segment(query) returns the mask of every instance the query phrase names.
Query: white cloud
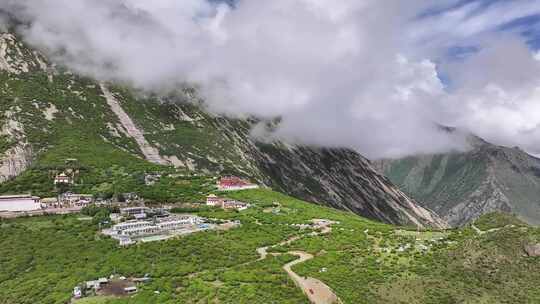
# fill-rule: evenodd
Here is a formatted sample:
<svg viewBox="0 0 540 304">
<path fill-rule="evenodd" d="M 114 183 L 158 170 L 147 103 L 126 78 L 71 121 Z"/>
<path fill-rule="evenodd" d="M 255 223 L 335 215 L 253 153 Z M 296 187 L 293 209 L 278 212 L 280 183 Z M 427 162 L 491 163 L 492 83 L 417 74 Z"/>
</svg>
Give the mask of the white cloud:
<svg viewBox="0 0 540 304">
<path fill-rule="evenodd" d="M 396 0 L 334 0 L 259 0 L 239 1 L 234 9 L 202 0 L 4 0 L 0 7 L 32 22 L 32 26 L 24 30 L 25 38 L 32 43 L 47 50 L 72 68 L 102 79 L 130 81 L 133 85 L 151 90 L 168 88 L 184 81 L 198 83 L 212 110 L 233 115 L 253 114 L 265 117 L 282 116 L 284 121 L 274 136 L 291 141 L 328 146 L 345 146 L 354 148 L 370 157 L 397 156 L 413 153 L 441 151 L 464 146 L 462 139 L 439 131 L 436 124 L 453 124 L 487 136 L 497 142 L 517 144 L 533 149 L 534 141 L 528 134 L 535 134 L 535 123 L 540 116 L 535 105 L 538 73 L 537 62 L 516 33 L 493 34 L 493 30 L 506 22 L 540 11 L 539 1 L 514 0 L 511 6 L 502 0 L 482 10 L 477 3 L 457 7 L 443 13 L 418 19 L 418 15 L 431 7 L 453 7 L 458 1 Z M 473 43 L 483 51 L 459 62 L 446 62 L 444 56 L 448 45 Z M 449 92 L 438 76 L 440 69 L 452 78 Z M 497 123 L 489 117 L 495 117 L 504 123 Z M 490 132 L 495 126 L 501 130 Z"/>
</svg>

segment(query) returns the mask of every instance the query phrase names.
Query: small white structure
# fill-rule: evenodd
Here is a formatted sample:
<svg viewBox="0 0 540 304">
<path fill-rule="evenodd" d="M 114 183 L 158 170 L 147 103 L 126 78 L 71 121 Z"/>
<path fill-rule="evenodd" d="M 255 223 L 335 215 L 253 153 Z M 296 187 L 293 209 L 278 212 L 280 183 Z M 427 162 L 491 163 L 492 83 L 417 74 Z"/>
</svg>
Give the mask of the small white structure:
<svg viewBox="0 0 540 304">
<path fill-rule="evenodd" d="M 74 298 L 79 299 L 82 297 L 82 291 L 80 287 L 78 286 L 76 286 L 73 290 L 73 294 Z"/>
<path fill-rule="evenodd" d="M 135 214 L 133 215 L 135 219 L 140 220 L 145 219 L 147 218 L 147 214 L 145 213 L 137 213 L 139 214 Z"/>
<path fill-rule="evenodd" d="M 128 294 L 132 294 L 137 292 L 137 287 L 133 286 L 128 287 L 124 288 L 124 292 Z"/>
<path fill-rule="evenodd" d="M 0 196 L 0 212 L 4 211 L 13 212 L 20 212 L 40 210 L 41 208 L 41 200 L 39 197 L 28 195 L 7 195 L 5 196 Z"/>
<path fill-rule="evenodd" d="M 119 223 L 123 218 L 123 216 L 118 213 L 112 213 L 109 215 L 109 219 L 110 218 L 112 222 L 117 223 Z"/>
<path fill-rule="evenodd" d="M 206 205 L 209 206 L 213 207 L 217 207 L 228 210 L 231 209 L 235 209 L 240 211 L 245 210 L 250 206 L 249 204 L 242 202 L 234 200 L 222 198 L 220 198 L 213 194 L 212 194 L 207 197 Z"/>
<path fill-rule="evenodd" d="M 55 185 L 61 184 L 65 184 L 68 185 L 73 184 L 73 182 L 72 178 L 67 175 L 66 173 L 62 172 L 55 177 L 54 182 Z"/>
</svg>

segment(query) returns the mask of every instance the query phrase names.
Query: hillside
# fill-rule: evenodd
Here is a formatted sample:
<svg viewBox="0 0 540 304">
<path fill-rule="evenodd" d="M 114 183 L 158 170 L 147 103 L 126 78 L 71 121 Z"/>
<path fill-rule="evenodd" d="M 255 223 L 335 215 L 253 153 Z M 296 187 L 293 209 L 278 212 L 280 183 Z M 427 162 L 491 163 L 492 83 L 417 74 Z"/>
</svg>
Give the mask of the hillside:
<svg viewBox="0 0 540 304">
<path fill-rule="evenodd" d="M 501 211 L 514 213 L 521 219 L 531 224 L 540 225 L 540 160 L 526 153 L 518 148 L 511 148 L 494 145 L 476 137 L 472 137 L 473 147 L 469 152 L 418 156 L 401 159 L 376 161 L 375 165 L 406 193 L 424 204 L 424 207 L 434 210 L 452 225 L 456 226 L 465 224 L 484 214 L 496 211 Z"/>
<path fill-rule="evenodd" d="M 250 135 L 252 128 L 261 122 L 256 119 L 231 119 L 207 113 L 203 101 L 197 98 L 194 89 L 185 88 L 167 96 L 146 94 L 123 85 L 98 83 L 50 63 L 44 56 L 28 47 L 12 33 L 2 33 L 0 37 L 0 171 L 0 193 L 30 192 L 43 196 L 55 195 L 52 177 L 65 170 L 73 172 L 76 182 L 72 190 L 107 196 L 135 190 L 140 191 L 149 199 L 181 200 L 169 191 L 165 193 L 144 188 L 144 173 L 151 172 L 185 176 L 196 175 L 215 176 L 221 174 L 234 174 L 246 177 L 279 191 L 315 202 L 346 210 L 389 223 L 440 226 L 444 224 L 429 211 L 419 206 L 395 187 L 382 175 L 376 172 L 364 158 L 352 151 L 341 149 L 324 149 L 294 146 L 279 142 L 265 143 L 254 140 Z M 163 183 L 175 183 L 170 179 Z"/>
<path fill-rule="evenodd" d="M 505 215 L 493 214 L 479 220 L 475 226 L 446 231 L 406 229 L 366 220 L 350 213 L 311 204 L 266 190 L 251 190 L 232 194 L 235 198 L 251 202 L 253 206 L 244 212 L 202 211 L 197 214 L 210 218 L 239 220 L 243 226 L 227 231 L 207 231 L 167 241 L 146 243 L 120 249 L 115 241 L 98 234 L 98 223 L 76 216 L 54 216 L 0 221 L 0 303 L 32 304 L 37 303 L 64 303 L 70 299 L 72 288 L 80 282 L 110 275 L 141 276 L 148 274 L 152 281 L 140 286 L 137 295 L 127 298 L 93 297 L 79 303 L 115 304 L 158 303 L 309 303 L 284 270 L 284 265 L 299 258 L 290 252 L 301 252 L 311 258 L 292 266 L 292 271 L 303 277 L 308 277 L 326 284 L 344 304 L 387 303 L 437 304 L 444 303 L 537 303 L 540 299 L 537 283 L 540 279 L 540 258 L 526 255 L 523 248 L 540 243 L 540 231 Z M 294 224 L 308 224 L 314 219 L 326 219 L 334 222 L 324 235 L 309 228 L 303 230 Z"/>
</svg>

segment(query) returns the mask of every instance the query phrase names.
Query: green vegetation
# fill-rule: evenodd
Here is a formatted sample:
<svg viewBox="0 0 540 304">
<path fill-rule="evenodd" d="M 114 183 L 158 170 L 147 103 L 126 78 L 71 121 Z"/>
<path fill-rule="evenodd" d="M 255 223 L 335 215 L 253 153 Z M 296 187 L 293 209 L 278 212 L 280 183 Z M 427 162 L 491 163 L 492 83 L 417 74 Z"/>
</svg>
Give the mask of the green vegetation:
<svg viewBox="0 0 540 304">
<path fill-rule="evenodd" d="M 521 220 L 534 225 L 540 224 L 540 206 L 537 202 L 540 195 L 539 180 L 540 160 L 517 148 L 510 148 L 493 145 L 478 138 L 471 138 L 475 143 L 471 150 L 463 152 L 455 152 L 443 154 L 423 155 L 394 160 L 385 160 L 378 163 L 390 180 L 401 188 L 410 196 L 449 220 L 451 225 L 459 226 L 467 224 L 479 216 L 478 212 L 482 210 L 496 210 L 515 213 Z"/>
<path fill-rule="evenodd" d="M 65 303 L 70 297 L 71 290 L 77 283 L 116 273 L 128 276 L 142 276 L 148 272 L 153 278 L 152 283 L 143 286 L 141 292 L 128 303 L 179 303 L 179 299 L 184 299 L 186 303 L 215 300 L 221 303 L 269 303 L 305 303 L 304 297 L 278 268 L 291 258 L 282 257 L 245 265 L 257 259 L 255 248 L 278 242 L 297 232 L 291 227 L 271 224 L 260 226 L 246 220 L 242 227 L 224 232 L 202 232 L 179 239 L 138 245 L 127 248 L 119 248 L 116 241 L 98 235 L 96 223 L 80 221 L 74 216 L 22 219 L 3 221 L 0 231 L 0 303 Z M 238 213 L 217 211 L 209 215 L 213 217 L 236 217 Z M 113 299 L 104 303 L 127 303 L 128 299 Z M 40 229 L 34 229 L 34 221 L 38 221 Z M 156 290 L 161 291 L 159 295 L 153 294 Z"/>
<path fill-rule="evenodd" d="M 303 202 L 265 189 L 228 193 L 230 197 L 252 203 L 252 207 L 242 212 L 230 212 L 217 209 L 198 210 L 200 215 L 211 218 L 240 220 L 243 226 L 231 230 L 204 232 L 173 240 L 142 244 L 120 249 L 114 241 L 98 234 L 95 221 L 78 221 L 77 216 L 45 217 L 1 221 L 0 233 L 0 303 L 63 303 L 69 299 L 71 290 L 77 283 L 116 273 L 127 276 L 141 276 L 147 273 L 155 280 L 140 287 L 140 292 L 132 298 L 96 298 L 94 303 L 307 303 L 306 299 L 280 267 L 296 257 L 285 254 L 258 261 L 257 247 L 277 244 L 298 234 L 303 237 L 289 245 L 276 247 L 270 251 L 283 252 L 301 250 L 314 254 L 316 258 L 293 267 L 300 275 L 318 278 L 330 286 L 345 303 L 535 303 L 540 301 L 540 291 L 535 287 L 540 278 L 540 260 L 523 256 L 522 241 L 540 237 L 540 230 L 529 227 L 509 227 L 479 235 L 469 228 L 446 231 L 420 231 L 401 229 L 363 219 L 351 214 Z M 317 217 L 338 222 L 328 235 L 309 236 L 310 229 L 302 230 L 290 224 L 306 224 Z M 262 212 L 279 202 L 280 213 Z M 101 210 L 88 210 L 88 215 L 98 215 Z M 512 218 L 494 221 L 506 225 Z M 478 221 L 493 222 L 491 215 Z"/>
<path fill-rule="evenodd" d="M 428 207 L 439 212 L 439 213 L 444 214 L 458 203 L 464 201 L 466 197 L 476 190 L 482 182 L 486 174 L 487 163 L 476 155 L 472 155 L 465 153 L 451 153 L 446 155 L 432 155 L 421 157 L 412 157 L 396 160 L 388 161 L 385 167 L 385 175 L 389 177 L 392 182 L 396 184 L 408 194 L 419 201 L 426 203 Z"/>
<path fill-rule="evenodd" d="M 481 230 L 486 231 L 512 225 L 520 227 L 526 226 L 527 224 L 520 220 L 516 216 L 506 213 L 498 212 L 494 212 L 485 215 L 474 222 L 475 226 Z"/>
</svg>

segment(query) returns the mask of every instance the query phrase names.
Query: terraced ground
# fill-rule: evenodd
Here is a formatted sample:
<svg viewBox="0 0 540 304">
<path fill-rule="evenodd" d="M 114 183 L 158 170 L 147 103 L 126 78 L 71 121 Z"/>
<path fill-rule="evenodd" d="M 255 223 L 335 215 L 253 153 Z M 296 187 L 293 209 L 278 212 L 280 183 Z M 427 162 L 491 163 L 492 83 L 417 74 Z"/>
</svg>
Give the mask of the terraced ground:
<svg viewBox="0 0 540 304">
<path fill-rule="evenodd" d="M 251 190 L 229 194 L 234 198 L 251 202 L 253 207 L 241 213 L 201 209 L 200 215 L 212 218 L 241 220 L 242 227 L 226 231 L 208 231 L 169 241 L 142 244 L 120 249 L 115 242 L 97 234 L 97 221 L 79 221 L 76 216 L 32 218 L 2 221 L 0 231 L 0 303 L 64 303 L 70 300 L 71 289 L 80 282 L 116 273 L 127 276 L 151 275 L 154 281 L 141 287 L 140 292 L 131 298 L 93 298 L 90 303 L 124 304 L 131 303 L 308 303 L 307 298 L 283 269 L 284 265 L 299 258 L 287 252 L 300 251 L 313 255 L 313 259 L 292 266 L 292 270 L 301 277 L 314 278 L 327 285 L 345 303 L 539 303 L 540 293 L 536 283 L 540 281 L 540 258 L 524 256 L 523 244 L 540 242 L 540 231 L 536 228 L 514 225 L 512 218 L 496 215 L 486 221 L 497 225 L 501 229 L 479 235 L 470 227 L 445 231 L 420 231 L 373 222 L 349 213 L 307 203 L 278 193 L 265 190 Z M 330 233 L 314 235 L 311 229 L 302 230 L 294 224 L 309 224 L 316 217 L 336 221 Z M 295 240 L 269 249 L 266 258 L 261 259 L 259 248 L 280 243 L 291 238 Z M 281 206 L 269 212 L 263 212 L 277 205 Z"/>
</svg>

